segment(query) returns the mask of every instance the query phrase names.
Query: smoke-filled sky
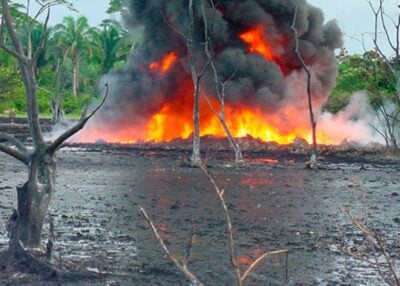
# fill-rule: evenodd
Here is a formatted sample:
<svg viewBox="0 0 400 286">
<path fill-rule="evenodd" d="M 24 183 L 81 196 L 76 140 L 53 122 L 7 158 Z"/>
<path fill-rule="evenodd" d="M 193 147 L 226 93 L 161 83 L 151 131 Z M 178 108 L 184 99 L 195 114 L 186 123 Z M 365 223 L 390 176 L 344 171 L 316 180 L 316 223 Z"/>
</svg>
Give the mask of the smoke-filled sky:
<svg viewBox="0 0 400 286">
<path fill-rule="evenodd" d="M 351 52 L 362 52 L 361 45 L 356 41 L 349 41 L 350 37 L 357 36 L 370 30 L 373 26 L 370 8 L 365 0 L 339 0 L 335 1 L 315 0 L 220 0 L 218 8 L 214 9 L 206 4 L 205 12 L 208 24 L 212 21 L 213 27 L 207 27 L 214 54 L 213 60 L 219 81 L 226 82 L 226 110 L 232 120 L 228 124 L 231 128 L 247 122 L 243 134 L 238 130 L 232 135 L 239 137 L 247 134 L 265 140 L 276 140 L 272 133 L 278 132 L 280 137 L 295 137 L 307 138 L 309 124 L 307 114 L 306 74 L 294 52 L 293 32 L 291 28 L 293 17 L 297 10 L 296 27 L 299 33 L 299 49 L 305 64 L 311 69 L 311 90 L 315 109 L 318 115 L 334 87 L 337 74 L 335 51 L 343 45 L 343 40 L 347 39 L 346 48 Z M 87 142 L 103 139 L 109 142 L 167 141 L 176 138 L 187 138 L 192 132 L 192 110 L 193 88 L 190 62 L 200 71 L 207 61 L 204 49 L 204 24 L 199 1 L 195 1 L 193 31 L 189 29 L 187 0 L 166 1 L 162 0 L 127 0 L 127 12 L 123 17 L 126 27 L 134 31 L 140 28 L 142 39 L 140 46 L 133 51 L 127 64 L 124 68 L 109 73 L 102 79 L 110 84 L 110 96 L 104 107 L 84 131 L 81 140 Z M 75 7 L 94 24 L 104 18 L 109 1 L 96 1 L 96 13 L 90 0 L 76 1 Z M 212 69 L 208 66 L 201 83 L 202 97 L 209 97 L 215 101 L 217 97 Z M 354 140 L 355 128 L 350 129 L 347 134 L 329 136 L 332 119 L 330 119 L 322 137 L 328 138 L 325 142 L 337 142 L 344 139 Z M 216 116 L 211 113 L 203 112 L 200 120 L 204 129 L 199 133 L 219 135 L 215 130 L 208 130 Z M 188 56 L 187 43 L 176 31 L 191 37 L 192 55 L 191 61 Z M 61 21 L 63 16 L 62 9 L 53 9 L 53 23 Z M 261 138 L 256 130 L 268 127 L 263 133 L 267 137 Z M 350 123 L 345 119 L 341 131 Z M 202 110 L 211 110 L 206 105 Z M 282 139 L 280 143 L 290 142 Z M 259 120 L 264 125 L 257 125 Z"/>
</svg>

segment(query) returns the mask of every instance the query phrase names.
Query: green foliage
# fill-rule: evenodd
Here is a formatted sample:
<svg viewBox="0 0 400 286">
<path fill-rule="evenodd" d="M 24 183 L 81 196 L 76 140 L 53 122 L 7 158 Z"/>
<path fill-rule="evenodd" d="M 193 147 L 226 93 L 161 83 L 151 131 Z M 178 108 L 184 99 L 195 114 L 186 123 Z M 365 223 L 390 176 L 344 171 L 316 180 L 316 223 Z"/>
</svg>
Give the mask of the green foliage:
<svg viewBox="0 0 400 286">
<path fill-rule="evenodd" d="M 63 108 L 66 114 L 74 115 L 79 116 L 81 113 L 84 107 L 87 103 L 90 96 L 89 94 L 82 94 L 78 97 L 74 97 L 71 92 L 67 92 L 64 98 L 63 103 Z"/>
<path fill-rule="evenodd" d="M 355 55 L 341 54 L 338 56 L 339 64 L 339 73 L 336 86 L 331 95 L 325 108 L 332 113 L 336 113 L 345 107 L 349 102 L 350 98 L 354 92 L 363 90 L 368 93 L 371 105 L 376 108 L 382 104 L 385 101 L 394 99 L 396 95 L 396 89 L 394 79 L 384 60 L 379 54 L 374 51 L 370 51 L 362 55 Z"/>
<path fill-rule="evenodd" d="M 123 0 L 110 0 L 109 7 L 107 11 L 109 14 L 118 12 L 122 11 L 123 7 L 124 7 L 123 2 Z"/>
<path fill-rule="evenodd" d="M 99 27 L 91 27 L 85 17 L 81 16 L 76 18 L 68 16 L 62 22 L 53 27 L 49 27 L 45 34 L 45 48 L 39 56 L 37 67 L 38 101 L 40 114 L 48 115 L 51 111 L 52 101 L 61 102 L 66 114 L 79 115 L 87 102 L 96 93 L 99 77 L 116 67 L 120 67 L 124 65 L 131 51 L 133 42 L 127 31 L 117 22 L 105 19 Z M 21 80 L 17 64 L 15 59 L 0 49 L 0 113 L 11 108 L 15 109 L 17 113 L 24 114 L 26 110 L 26 103 L 24 86 Z M 42 23 L 36 21 L 26 15 L 26 7 L 12 0 L 10 7 L 18 35 L 21 39 L 24 51 L 27 55 L 31 45 L 33 53 L 39 45 L 44 27 Z M 61 3 L 73 10 L 72 1 L 64 0 L 37 0 L 42 4 L 57 5 Z M 108 13 L 123 11 L 123 0 L 111 0 Z M 74 70 L 78 69 L 78 95 L 74 97 L 73 92 Z M 6 32 L 4 36 L 5 42 L 10 41 Z"/>
</svg>

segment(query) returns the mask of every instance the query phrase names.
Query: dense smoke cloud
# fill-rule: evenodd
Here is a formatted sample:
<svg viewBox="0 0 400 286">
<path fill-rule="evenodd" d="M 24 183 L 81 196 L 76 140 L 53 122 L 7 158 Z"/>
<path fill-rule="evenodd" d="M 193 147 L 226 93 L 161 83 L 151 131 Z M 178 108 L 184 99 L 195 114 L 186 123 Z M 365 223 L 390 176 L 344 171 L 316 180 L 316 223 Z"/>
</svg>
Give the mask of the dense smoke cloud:
<svg viewBox="0 0 400 286">
<path fill-rule="evenodd" d="M 293 33 L 290 27 L 297 7 L 298 11 L 296 25 L 300 35 L 300 51 L 307 65 L 311 67 L 313 73 L 312 82 L 314 100 L 320 105 L 324 103 L 335 83 L 337 72 L 334 50 L 342 46 L 341 33 L 335 21 L 325 23 L 322 11 L 303 0 L 219 0 L 217 9 L 213 10 L 206 0 L 207 7 L 206 14 L 213 28 L 209 31 L 215 53 L 215 63 L 222 82 L 228 79 L 235 73 L 234 77 L 230 80 L 226 90 L 226 102 L 233 104 L 239 103 L 251 107 L 257 107 L 267 112 L 275 112 L 287 105 L 305 106 L 305 75 L 294 52 L 294 44 Z M 104 80 L 108 81 L 110 86 L 110 98 L 104 108 L 97 117 L 96 124 L 114 124 L 114 126 L 138 124 L 147 120 L 149 116 L 160 109 L 165 101 L 176 100 L 177 91 L 186 83 L 191 81 L 190 68 L 188 64 L 187 47 L 185 42 L 178 32 L 189 35 L 188 0 L 167 1 L 163 0 L 126 0 L 126 11 L 123 17 L 125 25 L 133 31 L 142 31 L 142 40 L 139 48 L 134 50 L 125 68 L 111 72 Z M 249 51 L 249 45 L 239 36 L 256 27 L 262 27 L 262 35 L 273 49 L 273 59 L 267 60 L 259 53 Z M 195 1 L 195 57 L 197 66 L 201 67 L 207 59 L 204 50 L 204 28 L 199 1 Z M 177 61 L 166 74 L 162 74 L 148 68 L 151 63 L 160 61 L 172 51 L 177 55 Z M 202 88 L 210 95 L 214 93 L 213 75 L 209 69 L 202 83 Z"/>
</svg>

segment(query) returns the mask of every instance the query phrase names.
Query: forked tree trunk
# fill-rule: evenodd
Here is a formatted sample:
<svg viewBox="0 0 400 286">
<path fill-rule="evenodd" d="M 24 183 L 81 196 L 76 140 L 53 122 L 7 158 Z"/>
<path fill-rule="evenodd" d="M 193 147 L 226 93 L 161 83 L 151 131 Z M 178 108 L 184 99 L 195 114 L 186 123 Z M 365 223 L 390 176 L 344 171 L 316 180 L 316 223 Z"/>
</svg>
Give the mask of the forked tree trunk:
<svg viewBox="0 0 400 286">
<path fill-rule="evenodd" d="M 317 155 L 317 146 L 316 127 L 316 123 L 313 110 L 312 96 L 311 85 L 311 70 L 306 64 L 300 52 L 299 47 L 299 36 L 298 31 L 296 27 L 297 16 L 298 12 L 298 7 L 296 6 L 295 12 L 292 23 L 291 28 L 294 34 L 295 46 L 294 51 L 301 65 L 307 76 L 307 91 L 308 107 L 312 132 L 312 140 L 311 155 L 310 160 L 308 166 L 313 169 L 318 168 Z"/>
<path fill-rule="evenodd" d="M 9 267 L 13 261 L 23 264 L 24 268 L 29 268 L 39 274 L 43 274 L 43 271 L 50 270 L 50 275 L 54 276 L 55 268 L 46 263 L 35 257 L 35 251 L 28 251 L 41 249 L 41 239 L 44 219 L 55 190 L 56 152 L 66 140 L 81 130 L 92 116 L 100 109 L 108 95 L 108 85 L 106 84 L 106 93 L 100 105 L 87 116 L 82 117 L 79 122 L 65 131 L 50 143 L 45 142 L 40 124 L 37 94 L 36 68 L 39 55 L 43 50 L 45 44 L 46 34 L 43 32 L 37 49 L 34 53 L 30 50 L 28 58 L 25 54 L 21 41 L 15 27 L 10 11 L 8 0 L 0 0 L 1 5 L 0 42 L 0 48 L 16 59 L 19 64 L 21 78 L 24 84 L 29 128 L 33 143 L 33 149 L 28 148 L 12 135 L 0 132 L 0 150 L 25 164 L 29 169 L 29 178 L 25 184 L 17 188 L 18 210 L 14 212 L 8 224 L 8 228 L 10 235 L 9 251 L 0 257 L 0 272 Z M 37 1 L 43 11 L 48 11 L 44 26 L 44 32 L 46 30 L 50 15 L 50 7 L 57 5 L 59 1 Z M 3 33 L 6 28 L 12 45 L 4 43 Z M 51 258 L 51 246 L 46 251 L 46 258 Z M 46 5 L 40 2 L 48 2 Z"/>
<path fill-rule="evenodd" d="M 31 163 L 29 177 L 28 181 L 24 185 L 17 187 L 18 205 L 18 215 L 16 223 L 17 238 L 21 243 L 24 248 L 33 249 L 41 248 L 40 247 L 44 219 L 55 190 L 55 178 L 56 164 L 54 155 L 40 152 L 33 153 L 33 159 Z"/>
</svg>

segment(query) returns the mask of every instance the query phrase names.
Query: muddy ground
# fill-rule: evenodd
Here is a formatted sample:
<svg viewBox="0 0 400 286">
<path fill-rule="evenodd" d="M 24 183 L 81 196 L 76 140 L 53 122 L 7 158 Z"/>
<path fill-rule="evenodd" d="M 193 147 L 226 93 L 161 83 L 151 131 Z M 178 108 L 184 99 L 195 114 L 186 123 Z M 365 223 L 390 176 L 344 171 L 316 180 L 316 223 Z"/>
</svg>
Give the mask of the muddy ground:
<svg viewBox="0 0 400 286">
<path fill-rule="evenodd" d="M 154 221 L 167 244 L 174 253 L 181 255 L 191 230 L 191 219 L 195 222 L 197 236 L 195 241 L 190 267 L 206 285 L 234 285 L 228 256 L 224 214 L 212 186 L 201 170 L 189 166 L 186 161 L 190 154 L 187 149 L 148 148 L 104 146 L 77 146 L 63 148 L 59 153 L 57 191 L 49 213 L 55 220 L 56 250 L 61 259 L 71 260 L 89 269 L 119 275 L 92 281 L 82 281 L 61 285 L 189 285 L 186 279 L 163 254 L 152 232 L 138 212 L 138 206 L 143 206 Z M 385 235 L 389 251 L 398 262 L 400 254 L 400 186 L 398 161 L 385 158 L 383 154 L 350 154 L 322 155 L 323 170 L 310 170 L 303 168 L 307 157 L 288 151 L 267 150 L 256 152 L 244 152 L 247 164 L 239 169 L 231 165 L 232 152 L 207 149 L 203 155 L 207 157 L 210 172 L 219 186 L 225 190 L 225 196 L 233 220 L 239 260 L 243 269 L 258 255 L 265 251 L 289 248 L 288 278 L 285 282 L 285 257 L 274 257 L 262 263 L 248 281 L 247 285 L 383 285 L 378 274 L 368 265 L 346 258 L 339 249 L 343 240 L 355 250 L 361 247 L 364 240 L 339 208 L 351 205 L 355 214 L 361 215 L 366 205 L 370 223 Z M 0 154 L 0 250 L 7 247 L 6 222 L 16 202 L 15 186 L 24 182 L 27 173 L 25 167 L 4 154 Z M 34 282 L 30 276 L 3 277 L 3 284 L 54 285 L 45 281 Z M 48 232 L 46 227 L 44 240 Z"/>
</svg>

